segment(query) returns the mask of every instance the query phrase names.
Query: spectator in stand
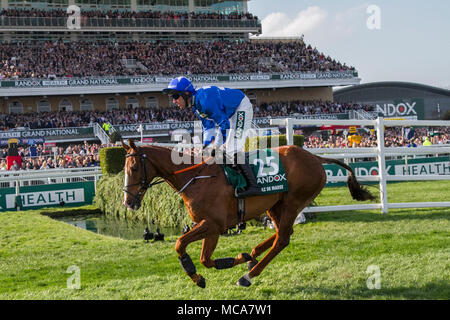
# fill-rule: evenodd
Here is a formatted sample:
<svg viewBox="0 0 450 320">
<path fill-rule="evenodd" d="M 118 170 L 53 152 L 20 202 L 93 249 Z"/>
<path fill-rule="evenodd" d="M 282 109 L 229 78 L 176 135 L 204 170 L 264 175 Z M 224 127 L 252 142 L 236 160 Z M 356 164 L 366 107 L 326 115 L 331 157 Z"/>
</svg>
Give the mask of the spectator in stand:
<svg viewBox="0 0 450 320">
<path fill-rule="evenodd" d="M 7 169 L 7 164 L 6 160 L 2 159 L 0 162 L 0 171 L 6 171 Z"/>
<path fill-rule="evenodd" d="M 17 171 L 21 169 L 19 165 L 16 160 L 14 160 L 12 165 L 11 166 L 9 170 L 12 171 Z"/>
<path fill-rule="evenodd" d="M 429 141 L 429 137 L 425 137 L 424 140 L 423 144 L 421 145 L 426 146 L 432 146 L 432 144 L 430 140 Z"/>
<path fill-rule="evenodd" d="M 30 147 L 25 147 L 27 148 L 20 147 L 18 152 L 22 154 L 22 167 L 18 169 L 27 170 L 38 170 L 43 169 L 64 168 L 92 166 L 99 166 L 99 157 L 98 152 L 101 145 L 95 144 L 89 144 L 85 141 L 84 144 L 71 145 L 66 148 L 58 147 L 56 155 L 47 151 L 43 152 L 39 155 L 34 157 L 30 156 Z M 2 158 L 1 161 L 6 163 L 6 159 Z M 43 148 L 40 144 L 37 148 Z"/>
<path fill-rule="evenodd" d="M 75 42 L 66 43 L 62 41 L 30 42 L 4 43 L 0 52 L 0 77 L 5 79 L 86 77 L 113 76 L 163 75 L 184 74 L 230 74 L 253 73 L 356 71 L 354 67 L 349 67 L 327 56 L 301 41 L 281 42 L 253 42 L 249 41 L 238 43 L 226 41 L 214 41 L 208 42 L 200 41 L 180 42 L 176 41 L 142 42 Z M 126 59 L 133 59 L 142 64 L 145 68 L 130 69 L 126 67 Z"/>
</svg>

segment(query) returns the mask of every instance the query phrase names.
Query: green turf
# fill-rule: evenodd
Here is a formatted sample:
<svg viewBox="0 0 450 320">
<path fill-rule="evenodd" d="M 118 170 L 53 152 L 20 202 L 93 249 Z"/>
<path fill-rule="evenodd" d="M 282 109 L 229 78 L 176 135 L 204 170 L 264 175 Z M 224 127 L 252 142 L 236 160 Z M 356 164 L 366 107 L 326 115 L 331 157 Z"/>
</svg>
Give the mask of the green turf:
<svg viewBox="0 0 450 320">
<path fill-rule="evenodd" d="M 236 281 L 247 272 L 245 264 L 226 270 L 205 269 L 199 262 L 201 242 L 192 243 L 187 249 L 199 271 L 207 280 L 207 289 L 197 288 L 182 271 L 174 250 L 175 237 L 163 242 L 147 243 L 101 236 L 52 219 L 36 211 L 0 212 L 0 299 L 264 299 L 450 299 L 449 243 L 450 229 L 450 208 L 391 210 L 385 216 L 376 211 L 360 211 L 317 214 L 317 218 L 303 225 L 296 225 L 289 246 L 269 264 L 260 276 L 254 279 L 251 288 L 242 288 L 235 285 Z M 420 201 L 449 201 L 450 182 L 429 182 L 399 183 L 388 185 L 389 202 Z M 250 252 L 253 246 L 272 235 L 274 231 L 260 227 L 249 227 L 241 236 L 221 237 L 213 258 L 235 256 L 242 252 Z M 350 204 L 348 188 L 326 188 L 316 200 L 318 205 Z M 80 268 L 81 289 L 69 289 L 66 282 L 73 274 L 65 272 L 72 265 Z M 380 269 L 380 289 L 368 289 L 367 280 L 374 274 L 365 272 L 372 264 Z"/>
</svg>

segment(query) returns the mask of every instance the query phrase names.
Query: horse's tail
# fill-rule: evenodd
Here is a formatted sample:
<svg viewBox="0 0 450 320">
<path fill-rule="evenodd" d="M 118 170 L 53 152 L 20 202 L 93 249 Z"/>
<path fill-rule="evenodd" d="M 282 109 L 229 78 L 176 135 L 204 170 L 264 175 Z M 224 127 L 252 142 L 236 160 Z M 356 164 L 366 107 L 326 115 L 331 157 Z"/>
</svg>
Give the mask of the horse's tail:
<svg viewBox="0 0 450 320">
<path fill-rule="evenodd" d="M 344 168 L 350 172 L 347 181 L 347 185 L 350 191 L 352 198 L 359 201 L 375 200 L 375 197 L 365 188 L 360 185 L 355 176 L 353 169 L 349 166 L 343 162 L 337 159 L 325 158 L 315 155 L 322 163 L 332 164 L 336 164 Z"/>
</svg>

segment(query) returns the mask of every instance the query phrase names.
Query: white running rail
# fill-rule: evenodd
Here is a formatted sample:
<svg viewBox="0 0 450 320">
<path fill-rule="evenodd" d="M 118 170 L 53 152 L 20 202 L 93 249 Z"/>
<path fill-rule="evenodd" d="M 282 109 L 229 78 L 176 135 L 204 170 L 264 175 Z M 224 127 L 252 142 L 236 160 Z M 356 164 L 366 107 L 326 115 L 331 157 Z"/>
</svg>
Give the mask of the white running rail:
<svg viewBox="0 0 450 320">
<path fill-rule="evenodd" d="M 326 157 L 332 157 L 333 154 L 345 154 L 352 157 L 365 157 L 372 156 L 378 158 L 378 162 L 379 176 L 368 176 L 356 177 L 362 181 L 379 181 L 381 202 L 378 204 L 365 204 L 334 206 L 312 207 L 305 208 L 302 212 L 346 211 L 351 210 L 381 209 L 382 213 L 387 213 L 389 208 L 412 208 L 435 207 L 450 207 L 450 202 L 421 202 L 399 203 L 388 203 L 386 184 L 387 180 L 394 181 L 414 181 L 437 180 L 450 180 L 450 175 L 412 175 L 388 176 L 386 170 L 386 156 L 405 154 L 450 154 L 450 143 L 449 146 L 408 148 L 400 147 L 394 147 L 386 148 L 384 141 L 384 127 L 405 126 L 450 126 L 450 121 L 420 120 L 386 120 L 382 118 L 375 120 L 307 120 L 287 118 L 285 119 L 273 119 L 270 121 L 271 125 L 286 126 L 287 145 L 293 145 L 293 125 L 338 125 L 353 126 L 357 125 L 374 127 L 377 134 L 377 142 L 378 146 L 375 148 L 339 148 L 307 149 L 313 153 L 327 153 Z M 329 181 L 345 181 L 347 177 L 337 177 Z"/>
</svg>

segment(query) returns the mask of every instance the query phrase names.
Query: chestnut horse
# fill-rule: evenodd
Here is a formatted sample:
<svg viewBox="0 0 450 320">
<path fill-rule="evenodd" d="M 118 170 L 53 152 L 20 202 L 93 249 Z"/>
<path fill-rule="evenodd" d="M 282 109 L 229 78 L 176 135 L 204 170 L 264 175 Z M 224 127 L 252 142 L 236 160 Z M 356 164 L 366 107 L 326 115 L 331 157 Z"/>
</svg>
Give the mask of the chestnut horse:
<svg viewBox="0 0 450 320">
<path fill-rule="evenodd" d="M 221 165 L 213 163 L 196 166 L 185 164 L 174 165 L 171 156 L 173 152 L 171 148 L 156 146 L 137 146 L 129 139 L 129 146 L 121 142 L 126 151 L 124 193 L 123 204 L 130 209 L 138 209 L 146 190 L 158 182 L 151 182 L 156 177 L 160 177 L 181 194 L 190 217 L 197 225 L 177 240 L 175 247 L 181 266 L 194 283 L 203 288 L 207 285 L 205 279 L 197 272 L 194 264 L 186 251 L 187 246 L 192 242 L 203 239 L 200 261 L 206 268 L 226 269 L 247 262 L 249 272 L 238 281 L 238 285 L 250 286 L 252 279 L 260 274 L 272 259 L 289 244 L 294 222 L 300 211 L 310 204 L 326 185 L 326 176 L 322 163 L 333 163 L 343 167 L 350 172 L 347 182 L 352 198 L 360 201 L 371 200 L 375 198 L 357 182 L 352 168 L 338 160 L 319 157 L 297 146 L 282 146 L 274 149 L 278 154 L 286 173 L 288 184 L 288 192 L 255 196 L 246 198 L 244 220 L 255 219 L 266 211 L 273 222 L 276 230 L 275 234 L 253 248 L 251 254 L 241 253 L 235 258 L 222 258 L 213 260 L 211 257 L 221 234 L 238 223 L 238 200 L 234 194 L 234 188 L 228 184 Z M 195 180 L 195 183 L 186 184 L 200 174 L 211 178 Z M 259 262 L 255 259 L 270 248 L 267 253 Z"/>
</svg>

